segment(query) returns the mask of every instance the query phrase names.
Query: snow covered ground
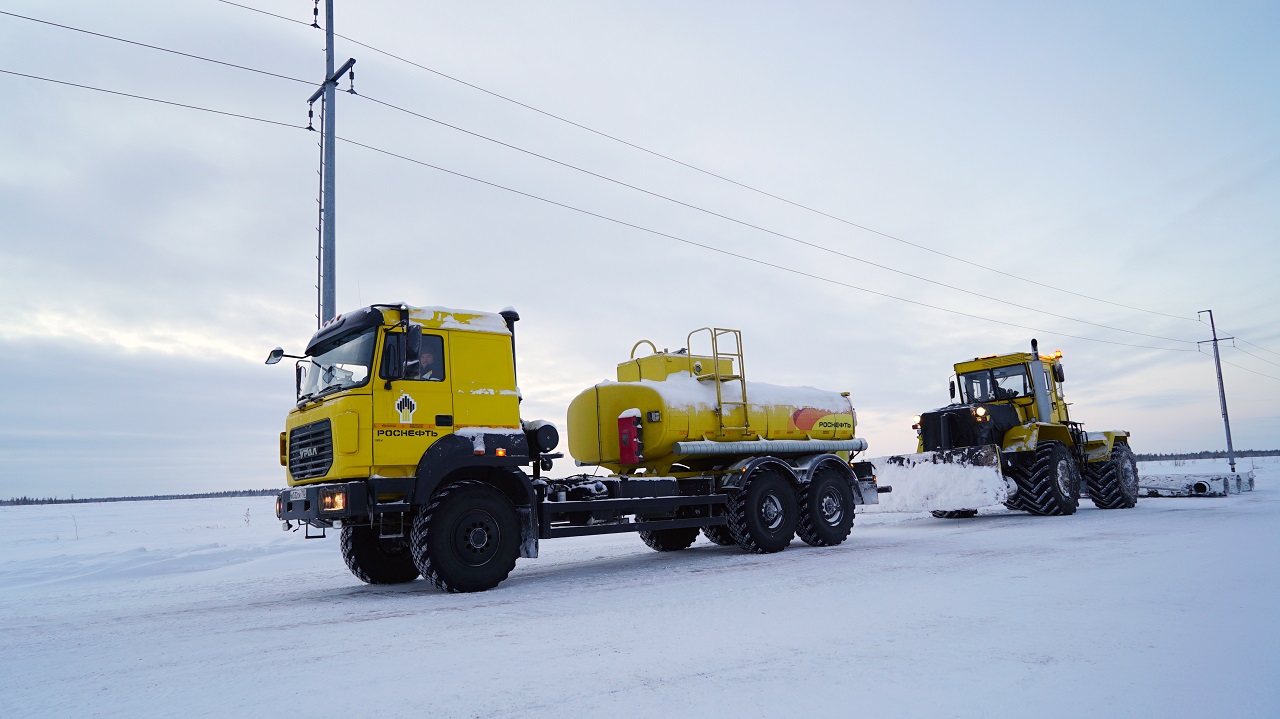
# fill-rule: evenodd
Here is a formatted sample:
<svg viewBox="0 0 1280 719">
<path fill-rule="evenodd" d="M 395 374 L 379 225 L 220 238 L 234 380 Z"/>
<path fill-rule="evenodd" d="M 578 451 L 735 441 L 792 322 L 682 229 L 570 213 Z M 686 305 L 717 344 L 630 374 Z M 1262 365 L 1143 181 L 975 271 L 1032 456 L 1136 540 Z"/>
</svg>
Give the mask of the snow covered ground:
<svg viewBox="0 0 1280 719">
<path fill-rule="evenodd" d="M 346 572 L 334 538 L 310 541 L 279 531 L 269 498 L 257 498 L 0 508 L 0 716 L 197 716 L 315 714 L 330 716 L 802 716 L 1273 717 L 1280 713 L 1280 560 L 1280 461 L 1256 459 L 1258 491 L 1226 498 L 1142 499 L 1135 510 L 1099 511 L 1086 502 L 1076 516 L 1044 519 L 992 508 L 972 520 L 935 520 L 919 514 L 861 515 L 848 543 L 817 550 L 797 542 L 778 555 L 753 556 L 700 541 L 688 552 L 652 553 L 633 534 L 544 542 L 542 559 L 520 561 L 511 578 L 493 592 L 445 596 L 421 581 L 393 588 L 365 587 Z"/>
</svg>

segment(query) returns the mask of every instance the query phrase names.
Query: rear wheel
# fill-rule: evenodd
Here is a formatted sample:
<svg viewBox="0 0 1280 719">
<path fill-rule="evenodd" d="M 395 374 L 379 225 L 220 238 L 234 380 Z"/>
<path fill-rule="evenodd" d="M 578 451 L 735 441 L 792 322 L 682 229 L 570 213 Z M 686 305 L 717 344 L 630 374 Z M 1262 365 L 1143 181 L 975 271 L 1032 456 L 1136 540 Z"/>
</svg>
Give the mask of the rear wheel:
<svg viewBox="0 0 1280 719">
<path fill-rule="evenodd" d="M 839 471 L 828 466 L 814 473 L 807 487 L 803 487 L 798 494 L 798 521 L 796 533 L 803 541 L 812 546 L 835 546 L 841 544 L 848 536 L 853 525 L 855 504 L 851 487 Z"/>
<path fill-rule="evenodd" d="M 660 530 L 644 531 L 637 532 L 645 544 L 656 551 L 662 552 L 683 550 L 691 546 L 696 539 L 699 531 L 697 527 Z"/>
<path fill-rule="evenodd" d="M 784 550 L 795 534 L 798 511 L 796 495 L 789 483 L 773 469 L 762 469 L 750 474 L 741 490 L 730 494 L 728 506 L 730 522 L 728 526 L 735 540 L 744 550 L 755 553 L 772 553 Z"/>
<path fill-rule="evenodd" d="M 382 538 L 374 528 L 369 526 L 347 526 L 342 529 L 340 540 L 342 556 L 348 568 L 360 580 L 369 584 L 392 584 L 410 582 L 420 575 L 405 537 Z"/>
<path fill-rule="evenodd" d="M 1076 459 L 1065 444 L 1055 441 L 1040 441 L 1030 462 L 1016 466 L 1008 473 L 1017 486 L 1017 490 L 1006 504 L 1009 509 L 1022 510 L 1041 516 L 1057 516 L 1074 514 L 1078 506 L 1081 477 Z"/>
<path fill-rule="evenodd" d="M 718 525 L 702 527 L 701 532 L 706 539 L 714 544 L 721 546 L 732 546 L 737 544 L 728 526 L 729 525 Z"/>
<path fill-rule="evenodd" d="M 977 515 L 977 509 L 960 509 L 958 510 L 936 510 L 930 511 L 933 517 L 941 519 L 949 519 L 972 518 Z"/>
<path fill-rule="evenodd" d="M 494 587 L 506 578 L 514 567 L 520 546 L 520 527 L 517 512 L 508 498 L 494 487 L 477 481 L 462 481 L 447 486 L 437 492 L 426 507 L 415 517 L 411 537 L 411 547 L 415 564 L 423 576 L 445 592 L 483 591 Z"/>
<path fill-rule="evenodd" d="M 1097 462 L 1086 465 L 1085 472 L 1091 500 L 1099 509 L 1110 509 L 1131 508 L 1136 505 L 1139 493 L 1137 465 L 1132 452 L 1126 443 L 1118 442 L 1114 444 L 1110 458 L 1103 462 Z"/>
</svg>

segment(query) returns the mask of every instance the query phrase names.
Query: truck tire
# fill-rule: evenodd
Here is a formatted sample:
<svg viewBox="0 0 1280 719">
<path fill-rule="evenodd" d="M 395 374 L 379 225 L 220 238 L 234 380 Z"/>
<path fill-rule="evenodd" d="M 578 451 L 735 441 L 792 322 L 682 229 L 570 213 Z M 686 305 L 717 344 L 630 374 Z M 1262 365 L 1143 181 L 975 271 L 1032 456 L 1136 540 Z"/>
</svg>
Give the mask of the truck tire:
<svg viewBox="0 0 1280 719">
<path fill-rule="evenodd" d="M 413 581 L 420 575 L 407 542 L 403 537 L 381 538 L 372 526 L 344 526 L 341 532 L 340 543 L 343 558 L 350 572 L 363 582 L 369 584 L 395 584 Z"/>
<path fill-rule="evenodd" d="M 698 534 L 698 527 L 645 531 L 637 532 L 645 544 L 656 551 L 663 552 L 684 550 L 693 544 Z"/>
<path fill-rule="evenodd" d="M 728 525 L 705 526 L 701 528 L 702 535 L 709 541 L 719 546 L 733 546 L 737 544 Z"/>
<path fill-rule="evenodd" d="M 1088 463 L 1085 467 L 1085 475 L 1091 500 L 1099 509 L 1114 509 L 1131 508 L 1136 505 L 1139 492 L 1139 485 L 1136 461 L 1131 450 L 1125 443 L 1118 442 L 1113 446 L 1111 457 L 1103 462 Z"/>
<path fill-rule="evenodd" d="M 730 494 L 728 500 L 729 528 L 737 544 L 746 551 L 759 554 L 779 552 L 786 548 L 794 536 L 798 518 L 797 498 L 790 483 L 772 469 L 760 469 L 748 476 L 742 488 Z"/>
<path fill-rule="evenodd" d="M 972 518 L 977 515 L 977 509 L 960 509 L 958 510 L 932 510 L 931 513 L 933 517 L 941 519 L 951 519 Z"/>
<path fill-rule="evenodd" d="M 807 487 L 802 487 L 798 493 L 798 519 L 796 534 L 806 543 L 812 546 L 836 546 L 845 541 L 850 533 L 855 515 L 853 494 L 850 485 L 838 471 L 828 467 L 819 470 L 812 476 Z"/>
<path fill-rule="evenodd" d="M 506 578 L 514 567 L 520 546 L 520 525 L 516 509 L 504 494 L 489 484 L 468 480 L 450 484 L 437 491 L 428 504 L 415 516 L 410 539 L 413 559 L 422 576 L 446 592 L 476 592 L 493 588 Z"/>
<path fill-rule="evenodd" d="M 1042 441 L 1037 444 L 1031 463 L 1020 464 L 1009 471 L 1009 477 L 1016 483 L 1017 491 L 1006 505 L 1009 509 L 1026 511 L 1037 516 L 1060 516 L 1074 514 L 1078 507 L 1081 478 L 1077 461 L 1066 445 L 1055 441 Z"/>
</svg>

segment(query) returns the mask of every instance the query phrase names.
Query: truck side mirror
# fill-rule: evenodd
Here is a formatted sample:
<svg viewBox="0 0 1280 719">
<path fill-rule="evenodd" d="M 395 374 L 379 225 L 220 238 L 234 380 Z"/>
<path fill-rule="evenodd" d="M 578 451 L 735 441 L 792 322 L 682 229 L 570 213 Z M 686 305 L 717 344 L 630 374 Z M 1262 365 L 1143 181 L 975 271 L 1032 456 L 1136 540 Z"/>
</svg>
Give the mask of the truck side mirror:
<svg viewBox="0 0 1280 719">
<path fill-rule="evenodd" d="M 950 396 L 953 401 L 956 396 L 956 385 L 953 379 L 949 384 Z"/>
<path fill-rule="evenodd" d="M 265 360 L 265 364 L 270 365 L 278 363 L 284 355 L 283 348 L 277 347 L 270 351 L 268 358 Z"/>
<path fill-rule="evenodd" d="M 402 377 L 417 377 L 419 373 L 419 368 L 422 340 L 422 329 L 420 325 L 410 324 L 405 334 L 404 353 L 401 364 L 403 368 Z"/>
<path fill-rule="evenodd" d="M 1053 375 L 1055 379 L 1059 384 L 1065 381 L 1065 374 L 1062 365 L 1058 364 L 1052 365 L 1053 371 Z"/>
</svg>

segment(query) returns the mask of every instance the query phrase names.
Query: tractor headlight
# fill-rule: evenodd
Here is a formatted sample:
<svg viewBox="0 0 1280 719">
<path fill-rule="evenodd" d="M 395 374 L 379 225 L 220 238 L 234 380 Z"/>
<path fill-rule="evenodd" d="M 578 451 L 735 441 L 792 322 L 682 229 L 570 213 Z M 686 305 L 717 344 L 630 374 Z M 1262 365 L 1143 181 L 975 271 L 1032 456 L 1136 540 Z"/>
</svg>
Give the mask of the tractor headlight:
<svg viewBox="0 0 1280 719">
<path fill-rule="evenodd" d="M 920 429 L 921 417 L 920 415 L 916 415 L 912 417 L 912 429 Z"/>
<path fill-rule="evenodd" d="M 976 408 L 974 412 L 979 421 L 983 420 L 987 414 L 987 410 L 982 406 Z"/>
<path fill-rule="evenodd" d="M 340 512 L 346 509 L 346 493 L 344 488 L 323 488 L 320 494 L 320 508 L 322 512 Z"/>
</svg>

